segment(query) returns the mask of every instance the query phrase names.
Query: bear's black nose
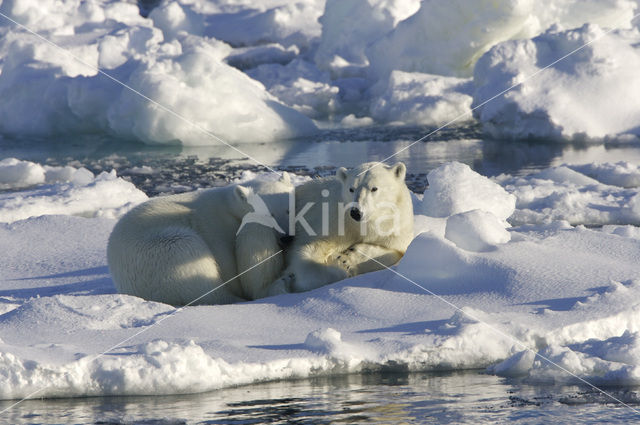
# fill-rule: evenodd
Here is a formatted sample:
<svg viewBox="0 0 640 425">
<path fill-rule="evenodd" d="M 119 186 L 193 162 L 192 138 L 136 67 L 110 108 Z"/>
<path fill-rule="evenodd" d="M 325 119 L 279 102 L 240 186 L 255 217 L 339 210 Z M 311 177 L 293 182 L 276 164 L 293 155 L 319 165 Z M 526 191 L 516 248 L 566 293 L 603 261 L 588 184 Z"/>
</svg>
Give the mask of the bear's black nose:
<svg viewBox="0 0 640 425">
<path fill-rule="evenodd" d="M 362 214 L 360 210 L 357 208 L 352 208 L 350 211 L 350 215 L 354 220 L 359 222 L 362 218 Z"/>
</svg>

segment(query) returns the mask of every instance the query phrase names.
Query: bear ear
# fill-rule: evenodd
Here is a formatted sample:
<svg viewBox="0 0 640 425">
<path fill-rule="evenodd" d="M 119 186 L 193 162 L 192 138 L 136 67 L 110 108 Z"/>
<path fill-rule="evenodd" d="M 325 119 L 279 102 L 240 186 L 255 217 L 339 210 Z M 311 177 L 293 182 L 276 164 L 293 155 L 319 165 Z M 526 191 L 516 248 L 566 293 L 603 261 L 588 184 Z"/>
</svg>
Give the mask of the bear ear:
<svg viewBox="0 0 640 425">
<path fill-rule="evenodd" d="M 279 179 L 280 182 L 286 184 L 286 185 L 290 185 L 291 183 L 291 178 L 289 173 L 285 171 L 283 171 Z"/>
<path fill-rule="evenodd" d="M 347 169 L 343 167 L 341 167 L 337 170 L 336 175 L 342 182 L 346 181 L 348 174 Z"/>
<path fill-rule="evenodd" d="M 392 166 L 392 173 L 393 171 L 395 177 L 403 181 L 404 181 L 406 174 L 406 167 L 404 163 L 400 162 L 398 162 Z"/>
<path fill-rule="evenodd" d="M 251 189 L 240 185 L 239 185 L 234 188 L 234 193 L 237 198 L 243 202 L 248 202 L 248 198 L 250 195 L 252 191 Z"/>
</svg>

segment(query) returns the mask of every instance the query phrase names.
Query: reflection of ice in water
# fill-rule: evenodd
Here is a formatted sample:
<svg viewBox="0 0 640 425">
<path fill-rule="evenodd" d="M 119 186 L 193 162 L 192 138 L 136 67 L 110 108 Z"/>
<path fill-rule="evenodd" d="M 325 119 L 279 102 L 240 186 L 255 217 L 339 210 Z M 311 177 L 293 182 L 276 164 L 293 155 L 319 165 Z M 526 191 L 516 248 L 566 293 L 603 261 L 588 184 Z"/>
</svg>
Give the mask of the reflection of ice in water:
<svg viewBox="0 0 640 425">
<path fill-rule="evenodd" d="M 596 417 L 601 422 L 630 423 L 635 412 L 606 404 L 607 401 L 576 386 L 530 386 L 518 381 L 507 380 L 475 371 L 452 373 L 416 374 L 396 373 L 340 376 L 307 380 L 273 382 L 227 389 L 201 394 L 176 396 L 87 398 L 50 400 L 29 400 L 7 411 L 5 418 L 8 422 L 17 424 L 33 422 L 36 416 L 39 423 L 57 423 L 64 414 L 67 422 L 113 422 L 175 423 L 209 421 L 213 423 L 269 423 L 302 422 L 327 423 L 331 422 L 360 423 L 423 423 L 429 418 L 434 422 L 457 423 L 480 421 L 523 423 L 544 422 L 546 418 L 559 418 L 569 414 L 573 422 L 588 421 Z M 619 390 L 616 395 L 631 403 L 636 392 L 627 392 L 626 397 Z M 0 400 L 0 409 L 13 402 Z M 581 404 L 578 409 L 571 404 Z"/>
<path fill-rule="evenodd" d="M 551 165 L 556 166 L 563 164 L 587 164 L 595 162 L 600 163 L 610 162 L 627 161 L 634 163 L 640 163 L 640 148 L 636 145 L 628 145 L 608 146 L 599 144 L 580 148 L 575 146 L 570 145 L 565 148 L 560 156 L 554 158 Z"/>
<path fill-rule="evenodd" d="M 593 162 L 616 162 L 622 160 L 640 163 L 640 150 L 638 146 L 622 145 L 588 145 L 496 140 L 484 137 L 477 126 L 461 126 L 444 129 L 422 142 L 413 143 L 432 130 L 431 127 L 372 127 L 344 130 L 326 129 L 316 137 L 281 141 L 265 144 L 243 144 L 242 149 L 260 162 L 272 167 L 284 169 L 307 170 L 312 176 L 319 170 L 329 173 L 337 166 L 354 167 L 366 161 L 382 160 L 399 151 L 389 162 L 403 161 L 407 165 L 409 178 L 427 173 L 445 162 L 456 161 L 464 163 L 486 176 L 494 176 L 504 173 L 520 175 L 565 163 L 578 164 Z M 187 186 L 184 190 L 211 186 L 208 178 L 200 184 L 191 184 L 203 174 L 217 172 L 222 176 L 234 176 L 236 168 L 262 169 L 259 165 L 228 147 L 219 145 L 203 147 L 161 146 L 152 147 L 97 137 L 86 136 L 73 144 L 64 143 L 43 145 L 37 141 L 4 139 L 2 143 L 5 156 L 55 165 L 67 165 L 70 160 L 77 160 L 95 173 L 115 168 L 120 176 L 125 168 L 131 176 L 133 167 L 147 165 L 160 172 L 155 175 L 141 175 L 133 181 L 147 190 L 156 180 L 168 187 L 160 192 L 173 192 L 169 186 L 176 184 Z M 411 188 L 421 193 L 424 188 L 422 182 Z M 155 194 L 159 191 L 150 188 L 148 193 Z"/>
</svg>

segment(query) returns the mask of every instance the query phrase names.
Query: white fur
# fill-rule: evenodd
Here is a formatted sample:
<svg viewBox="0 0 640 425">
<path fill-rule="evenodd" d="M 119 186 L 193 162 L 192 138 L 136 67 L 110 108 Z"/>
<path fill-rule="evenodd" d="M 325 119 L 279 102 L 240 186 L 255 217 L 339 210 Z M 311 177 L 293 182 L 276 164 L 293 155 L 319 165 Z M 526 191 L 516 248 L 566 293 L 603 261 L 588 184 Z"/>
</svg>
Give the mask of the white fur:
<svg viewBox="0 0 640 425">
<path fill-rule="evenodd" d="M 279 251 L 279 236 L 274 229 L 253 223 L 248 224 L 236 235 L 243 217 L 253 209 L 247 200 L 254 189 L 259 195 L 262 190 L 265 203 L 280 215 L 275 218 L 284 224 L 286 211 L 282 206 L 286 205 L 291 184 L 287 175 L 277 182 L 249 182 L 246 186 L 230 186 L 152 199 L 134 208 L 117 223 L 110 237 L 107 252 L 109 267 L 116 287 L 119 292 L 173 305 L 198 304 L 224 304 L 253 299 L 265 295 L 265 288 L 281 272 L 283 265 L 283 254 L 276 255 L 263 264 L 237 278 L 238 274 Z"/>
<path fill-rule="evenodd" d="M 296 220 L 294 240 L 286 255 L 287 267 L 283 274 L 269 289 L 270 294 L 305 291 L 357 274 L 377 270 L 396 263 L 403 255 L 413 236 L 413 211 L 410 193 L 404 181 L 406 168 L 402 162 L 390 167 L 375 163 L 367 163 L 349 171 L 341 167 L 334 177 L 314 180 L 297 187 L 295 193 L 295 210 L 297 215 L 303 214 L 306 221 Z M 351 217 L 350 208 L 355 205 L 361 213 L 362 221 L 357 221 Z M 384 225 L 390 221 L 392 214 L 395 220 L 394 226 Z"/>
<path fill-rule="evenodd" d="M 293 188 L 288 174 L 284 172 L 281 179 L 275 182 L 261 182 L 249 183 L 265 204 L 273 218 L 269 220 L 255 220 L 258 222 L 248 222 L 246 218 L 257 211 L 245 216 L 242 226 L 236 236 L 235 256 L 240 280 L 243 288 L 245 297 L 250 300 L 262 298 L 268 295 L 268 286 L 281 274 L 284 267 L 284 255 L 281 251 L 279 240 L 284 234 L 278 233 L 276 229 L 287 229 L 288 206 L 289 196 Z M 261 224 L 266 222 L 269 226 Z M 271 221 L 275 218 L 275 224 Z"/>
</svg>

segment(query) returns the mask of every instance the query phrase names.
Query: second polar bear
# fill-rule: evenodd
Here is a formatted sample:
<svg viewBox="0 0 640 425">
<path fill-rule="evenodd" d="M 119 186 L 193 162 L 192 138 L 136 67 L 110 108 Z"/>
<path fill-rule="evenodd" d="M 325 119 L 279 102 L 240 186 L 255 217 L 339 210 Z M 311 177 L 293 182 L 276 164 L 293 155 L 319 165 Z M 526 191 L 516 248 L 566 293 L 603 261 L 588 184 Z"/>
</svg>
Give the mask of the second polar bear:
<svg viewBox="0 0 640 425">
<path fill-rule="evenodd" d="M 340 168 L 334 177 L 313 180 L 297 187 L 295 191 L 295 208 L 289 208 L 296 213 L 290 213 L 290 227 L 296 227 L 292 245 L 288 248 L 286 258 L 287 266 L 282 276 L 270 286 L 269 294 L 306 291 L 355 275 L 384 268 L 394 264 L 402 257 L 413 237 L 413 210 L 411 196 L 405 183 L 406 167 L 402 162 L 389 167 L 378 163 L 365 163 L 351 170 Z"/>
<path fill-rule="evenodd" d="M 123 216 L 116 225 L 109 239 L 107 254 L 110 272 L 118 292 L 138 296 L 145 299 L 176 305 L 197 304 L 224 304 L 266 297 L 266 288 L 282 272 L 284 256 L 280 253 L 279 236 L 275 229 L 261 223 L 251 222 L 240 228 L 243 218 L 256 213 L 257 205 L 251 202 L 257 194 L 265 209 L 275 214 L 275 227 L 282 227 L 286 221 L 287 200 L 292 186 L 287 173 L 279 181 L 252 181 L 242 186 L 236 185 L 156 198 L 150 200 L 136 207 Z"/>
</svg>

